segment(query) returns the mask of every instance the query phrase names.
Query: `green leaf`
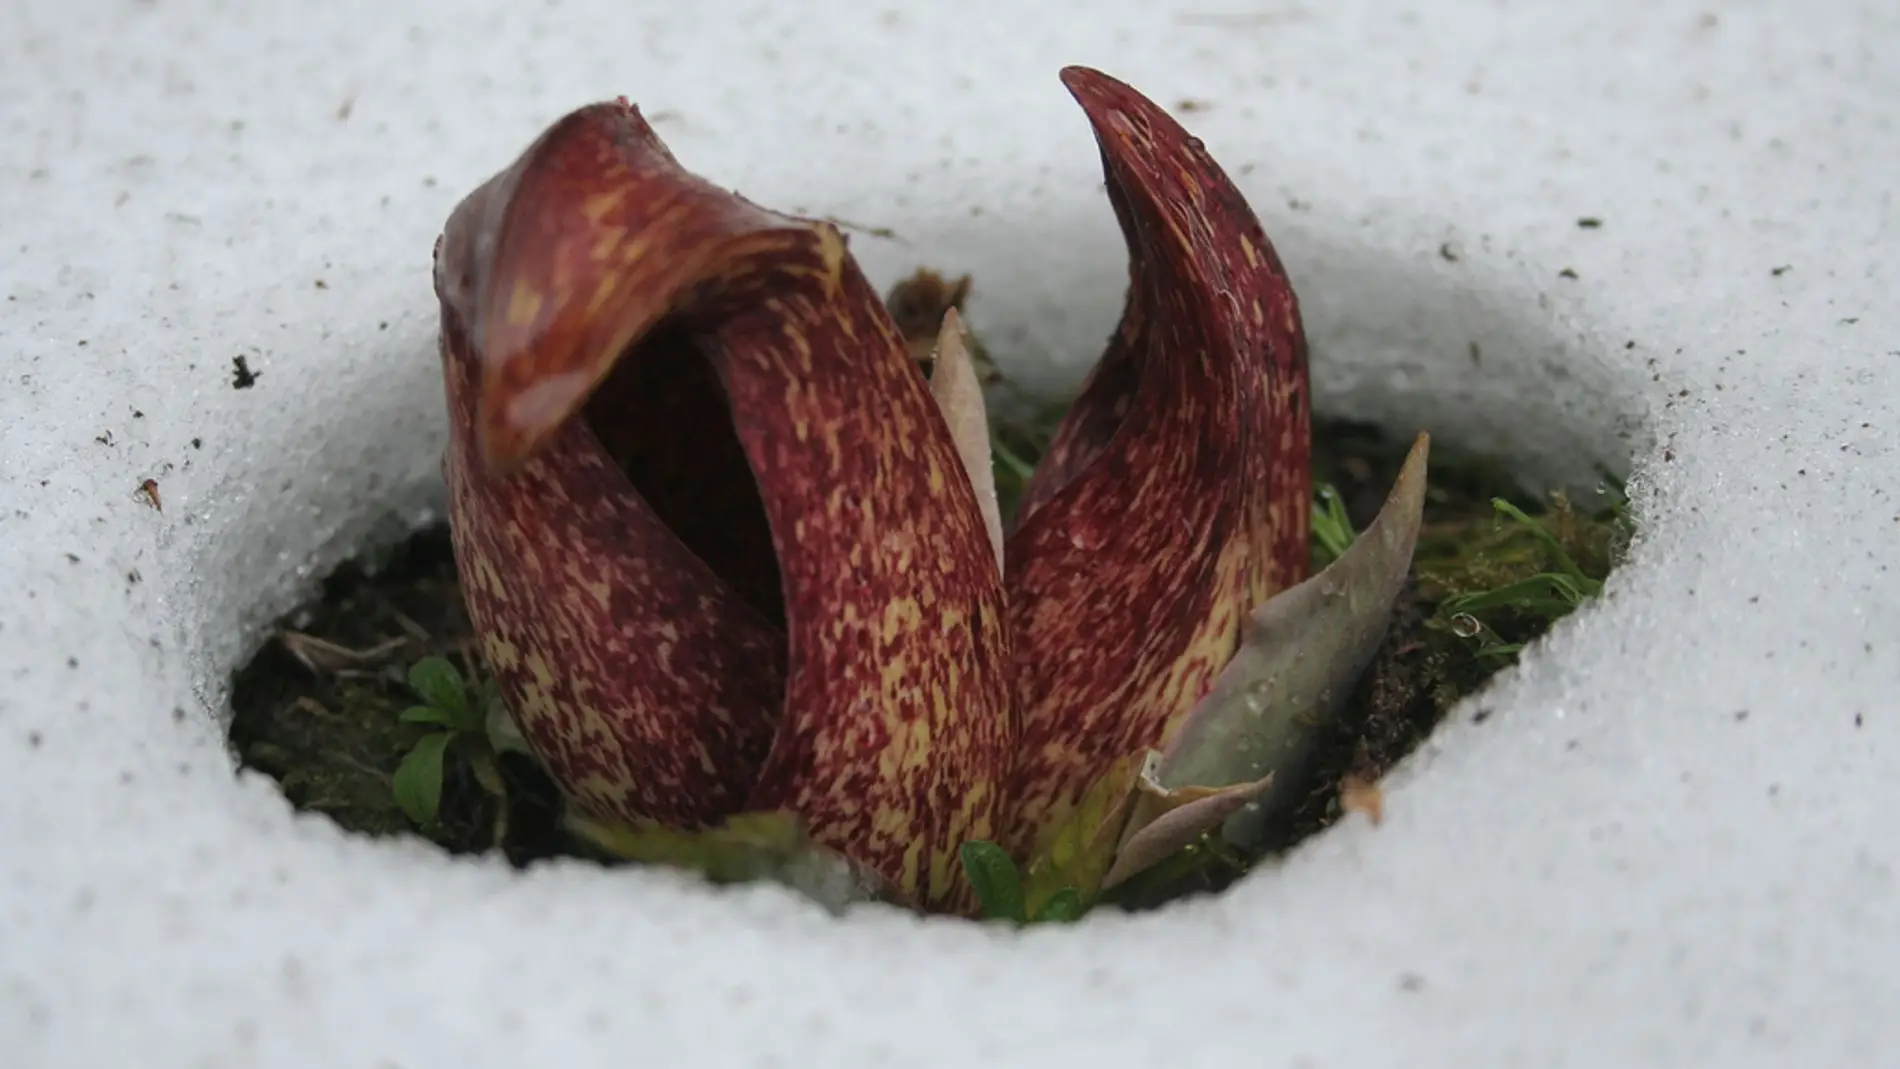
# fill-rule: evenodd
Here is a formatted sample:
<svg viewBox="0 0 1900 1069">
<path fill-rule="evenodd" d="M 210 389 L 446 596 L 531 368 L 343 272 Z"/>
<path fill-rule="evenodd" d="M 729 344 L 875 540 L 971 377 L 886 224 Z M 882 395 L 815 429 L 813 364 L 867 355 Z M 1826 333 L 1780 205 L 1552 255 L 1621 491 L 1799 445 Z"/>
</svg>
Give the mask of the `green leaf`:
<svg viewBox="0 0 1900 1069">
<path fill-rule="evenodd" d="M 1144 749 L 1119 758 L 1086 790 L 1069 816 L 1053 829 L 1038 843 L 1026 868 L 1024 897 L 1027 911 L 1032 915 L 1040 912 L 1047 902 L 1064 889 L 1075 889 L 1084 900 L 1092 900 L 1102 888 L 1103 879 L 1113 863 L 1136 799 L 1140 775 L 1151 752 Z"/>
<path fill-rule="evenodd" d="M 486 716 L 495 704 L 502 702 L 498 681 L 491 678 L 481 682 L 476 689 L 475 709 L 477 713 Z"/>
<path fill-rule="evenodd" d="M 451 662 L 441 656 L 429 656 L 418 661 L 408 670 L 409 687 L 427 704 L 447 712 L 468 712 L 469 704 L 466 685 L 460 673 Z"/>
<path fill-rule="evenodd" d="M 1194 826 L 1239 799 L 1244 803 L 1226 818 L 1224 838 L 1250 852 L 1262 847 L 1270 819 L 1301 799 L 1301 778 L 1322 741 L 1326 739 L 1388 632 L 1393 607 L 1410 573 L 1425 500 L 1429 438 L 1418 435 L 1379 514 L 1339 557 L 1311 579 L 1280 592 L 1252 611 L 1243 627 L 1241 643 L 1208 692 L 1180 724 L 1155 770 L 1146 809 L 1130 817 L 1131 834 L 1145 834 L 1141 850 L 1125 835 L 1105 888 L 1172 852 L 1197 830 Z M 1237 793 L 1218 793 L 1223 788 L 1243 788 Z M 1250 798 L 1245 785 L 1259 785 Z"/>
<path fill-rule="evenodd" d="M 1063 888 L 1044 902 L 1031 919 L 1033 923 L 1068 923 L 1079 919 L 1086 911 L 1079 892 L 1074 888 Z"/>
<path fill-rule="evenodd" d="M 494 753 L 489 749 L 474 747 L 467 755 L 473 772 L 477 781 L 485 791 L 500 802 L 505 811 L 508 802 L 506 783 Z"/>
<path fill-rule="evenodd" d="M 489 692 L 479 707 L 485 711 L 481 727 L 490 747 L 496 755 L 514 752 L 538 760 L 533 754 L 506 704 L 498 697 L 492 684 L 487 688 Z"/>
<path fill-rule="evenodd" d="M 435 732 L 421 738 L 400 763 L 392 778 L 392 787 L 397 803 L 410 820 L 420 826 L 432 823 L 438 814 L 443 780 L 446 749 L 452 738 L 451 732 Z"/>
<path fill-rule="evenodd" d="M 973 840 L 964 843 L 960 849 L 960 857 L 965 873 L 975 890 L 982 905 L 985 919 L 1021 921 L 1025 916 L 1022 882 L 1015 864 L 1001 848 L 992 842 Z"/>
<path fill-rule="evenodd" d="M 746 882 L 769 877 L 782 860 L 806 848 L 810 843 L 799 817 L 789 812 L 771 811 L 736 814 L 719 826 L 695 829 L 670 828 L 653 822 L 632 823 L 595 819 L 580 813 L 570 814 L 566 822 L 568 829 L 611 857 L 648 864 L 666 864 L 701 872 L 717 882 Z"/>
<path fill-rule="evenodd" d="M 463 727 L 461 715 L 453 711 L 442 709 L 432 705 L 417 705 L 405 708 L 399 716 L 400 722 L 438 725 L 446 728 L 459 729 Z"/>
</svg>

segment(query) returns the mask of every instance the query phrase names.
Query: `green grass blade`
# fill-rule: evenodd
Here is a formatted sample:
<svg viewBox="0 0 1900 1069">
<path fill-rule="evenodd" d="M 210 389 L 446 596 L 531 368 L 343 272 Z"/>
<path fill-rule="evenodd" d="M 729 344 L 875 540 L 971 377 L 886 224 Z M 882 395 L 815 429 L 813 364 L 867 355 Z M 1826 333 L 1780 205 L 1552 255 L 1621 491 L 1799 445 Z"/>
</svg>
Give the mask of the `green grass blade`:
<svg viewBox="0 0 1900 1069">
<path fill-rule="evenodd" d="M 405 723 L 428 724 L 451 729 L 459 729 L 463 726 L 457 713 L 431 705 L 415 705 L 404 709 L 399 715 L 400 721 Z"/>
<path fill-rule="evenodd" d="M 991 442 L 992 452 L 995 459 L 1000 461 L 1015 477 L 1025 482 L 1033 475 L 1033 465 L 1023 459 L 1005 444 L 1000 437 L 993 436 Z"/>
<path fill-rule="evenodd" d="M 1311 526 L 1312 534 L 1328 560 L 1335 560 L 1345 553 L 1355 538 L 1355 532 L 1342 500 L 1336 489 L 1326 484 L 1320 484 L 1316 491 L 1316 507 L 1312 511 Z"/>
<path fill-rule="evenodd" d="M 1494 498 L 1492 502 L 1495 509 L 1517 521 L 1536 537 L 1550 552 L 1561 570 L 1591 597 L 1601 593 L 1602 583 L 1588 576 L 1550 532 L 1540 523 L 1509 502 L 1501 498 Z"/>
<path fill-rule="evenodd" d="M 1441 608 L 1448 615 L 1479 612 L 1486 609 L 1504 607 L 1552 618 L 1566 614 L 1581 604 L 1587 598 L 1570 577 L 1551 573 L 1544 573 L 1487 591 L 1455 596 L 1444 601 Z"/>
</svg>

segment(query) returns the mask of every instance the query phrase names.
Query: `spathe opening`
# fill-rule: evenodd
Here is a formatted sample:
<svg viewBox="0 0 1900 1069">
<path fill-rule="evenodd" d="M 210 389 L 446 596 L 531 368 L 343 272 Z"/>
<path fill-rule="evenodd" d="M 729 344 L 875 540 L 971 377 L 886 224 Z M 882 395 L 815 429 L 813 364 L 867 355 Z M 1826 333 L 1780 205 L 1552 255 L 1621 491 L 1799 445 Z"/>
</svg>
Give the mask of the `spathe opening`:
<svg viewBox="0 0 1900 1069">
<path fill-rule="evenodd" d="M 682 324 L 668 320 L 622 355 L 584 407 L 583 419 L 644 500 L 672 531 L 740 596 L 783 631 L 785 622 L 780 570 L 764 508 L 733 423 L 727 397 L 713 369 Z"/>
</svg>

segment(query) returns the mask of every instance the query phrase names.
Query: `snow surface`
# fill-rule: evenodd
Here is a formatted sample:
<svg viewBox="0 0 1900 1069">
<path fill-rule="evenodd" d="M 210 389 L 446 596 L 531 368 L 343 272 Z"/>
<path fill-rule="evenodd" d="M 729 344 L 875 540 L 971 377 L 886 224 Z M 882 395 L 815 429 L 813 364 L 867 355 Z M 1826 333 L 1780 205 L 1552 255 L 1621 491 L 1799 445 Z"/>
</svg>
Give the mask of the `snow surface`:
<svg viewBox="0 0 1900 1069">
<path fill-rule="evenodd" d="M 1891 3 L 1420 3 L 914 5 L 334 0 L 322 4 L 9 0 L 0 13 L 0 1057 L 6 1066 L 1027 1065 L 1876 1065 L 1900 1042 L 1900 890 L 1895 879 L 1900 741 L 1900 312 L 1895 311 L 1900 17 Z M 1118 308 L 1122 261 L 1085 124 L 1054 78 L 1068 61 L 1102 66 L 1176 106 L 1253 198 L 1302 289 L 1323 406 L 1522 455 L 1533 475 L 1588 484 L 1595 463 L 1630 471 L 1646 534 L 1603 602 L 1575 616 L 1389 780 L 1384 826 L 1352 820 L 1221 898 L 1024 936 L 870 910 L 839 923 L 769 888 L 712 893 L 676 876 L 447 860 L 423 846 L 364 842 L 290 810 L 268 779 L 236 775 L 222 740 L 229 674 L 332 564 L 432 513 L 441 436 L 428 252 L 450 205 L 570 106 L 623 92 L 646 106 L 684 161 L 768 204 L 896 230 L 853 242 L 879 281 L 922 263 L 976 274 L 975 324 L 998 350 L 1055 383 L 1092 359 Z M 238 355 L 260 375 L 250 390 L 231 386 Z M 135 492 L 158 479 L 162 513 Z"/>
</svg>

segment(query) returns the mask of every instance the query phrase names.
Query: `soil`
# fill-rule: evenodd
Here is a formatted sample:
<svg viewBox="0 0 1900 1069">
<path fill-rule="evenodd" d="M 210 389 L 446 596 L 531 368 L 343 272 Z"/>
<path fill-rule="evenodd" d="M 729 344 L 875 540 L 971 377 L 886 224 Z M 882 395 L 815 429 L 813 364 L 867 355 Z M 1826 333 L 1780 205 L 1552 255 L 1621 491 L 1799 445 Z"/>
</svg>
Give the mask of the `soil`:
<svg viewBox="0 0 1900 1069">
<path fill-rule="evenodd" d="M 401 722 L 400 714 L 418 701 L 406 683 L 406 667 L 429 655 L 445 656 L 469 678 L 478 678 L 472 631 L 464 608 L 446 524 L 418 531 L 369 571 L 364 562 L 348 562 L 325 580 L 319 599 L 282 623 L 277 637 L 234 677 L 231 741 L 243 765 L 272 775 L 296 808 L 324 813 L 348 830 L 375 836 L 423 834 L 452 853 L 475 853 L 499 847 L 518 865 L 569 851 L 559 830 L 560 805 L 553 785 L 533 762 L 517 754 L 503 754 L 499 761 L 510 805 L 505 843 L 495 842 L 497 799 L 479 785 L 467 761 L 447 761 L 439 817 L 424 828 L 414 826 L 396 802 L 391 779 L 402 758 L 431 727 Z M 332 645 L 301 658 L 292 651 L 307 646 L 304 635 Z"/>
</svg>

